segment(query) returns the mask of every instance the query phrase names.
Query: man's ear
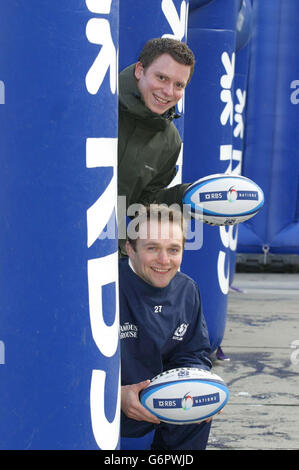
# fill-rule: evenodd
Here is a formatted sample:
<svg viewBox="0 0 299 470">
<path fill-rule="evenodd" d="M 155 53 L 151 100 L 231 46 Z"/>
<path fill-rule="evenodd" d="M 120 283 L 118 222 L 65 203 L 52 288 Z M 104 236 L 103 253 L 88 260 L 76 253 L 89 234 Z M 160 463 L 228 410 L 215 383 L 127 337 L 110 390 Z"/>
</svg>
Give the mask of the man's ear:
<svg viewBox="0 0 299 470">
<path fill-rule="evenodd" d="M 140 79 L 143 73 L 144 69 L 144 68 L 141 62 L 139 61 L 138 61 L 135 66 L 135 77 L 138 81 Z"/>
<path fill-rule="evenodd" d="M 128 241 L 126 241 L 125 246 L 126 251 L 129 257 L 130 257 L 131 254 L 132 256 L 132 251 L 133 249 L 131 245 Z"/>
</svg>

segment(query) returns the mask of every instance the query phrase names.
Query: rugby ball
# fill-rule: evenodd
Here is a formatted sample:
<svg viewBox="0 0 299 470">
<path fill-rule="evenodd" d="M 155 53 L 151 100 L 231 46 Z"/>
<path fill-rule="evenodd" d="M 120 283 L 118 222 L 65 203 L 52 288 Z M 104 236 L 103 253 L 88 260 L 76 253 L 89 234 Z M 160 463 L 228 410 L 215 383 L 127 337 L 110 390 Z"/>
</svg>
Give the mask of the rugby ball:
<svg viewBox="0 0 299 470">
<path fill-rule="evenodd" d="M 240 175 L 230 174 L 213 174 L 198 180 L 187 189 L 183 197 L 183 204 L 188 204 L 190 209 L 186 211 L 197 219 L 201 220 L 205 223 L 212 225 L 234 225 L 245 221 L 251 218 L 261 209 L 264 203 L 264 195 L 262 190 L 258 185 L 248 178 Z"/>
<path fill-rule="evenodd" d="M 219 412 L 223 408 L 227 402 L 229 397 L 229 391 L 223 380 L 217 375 L 205 370 L 197 368 L 179 368 L 169 370 L 160 374 L 153 378 L 148 386 L 140 394 L 140 401 L 143 406 L 162 421 L 171 424 L 179 424 L 179 425 L 196 423 L 205 420 Z"/>
</svg>

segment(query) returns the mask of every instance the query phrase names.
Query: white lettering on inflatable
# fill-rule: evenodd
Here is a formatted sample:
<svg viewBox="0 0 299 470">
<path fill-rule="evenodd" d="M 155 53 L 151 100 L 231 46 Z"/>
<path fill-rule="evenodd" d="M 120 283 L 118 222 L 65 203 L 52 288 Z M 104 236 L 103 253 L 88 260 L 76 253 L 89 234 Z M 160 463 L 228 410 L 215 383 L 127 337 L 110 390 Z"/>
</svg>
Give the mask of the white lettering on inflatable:
<svg viewBox="0 0 299 470">
<path fill-rule="evenodd" d="M 220 121 L 223 126 L 228 125 L 232 126 L 234 120 L 237 124 L 233 131 L 235 138 L 243 138 L 244 131 L 243 114 L 246 98 L 246 92 L 238 88 L 236 91 L 237 102 L 234 108 L 233 102 L 232 87 L 235 69 L 235 54 L 233 53 L 230 60 L 229 54 L 225 51 L 220 57 L 226 73 L 221 76 L 220 82 L 222 89 L 220 96 L 222 102 L 226 103 L 220 117 Z M 224 145 L 220 145 L 220 161 L 227 161 L 228 163 L 225 173 L 229 173 L 240 174 L 241 170 L 242 151 L 234 149 L 231 144 Z M 225 296 L 229 290 L 229 277 L 230 269 L 229 262 L 230 258 L 224 250 L 219 250 L 218 256 L 217 267 L 218 280 L 221 291 Z M 235 251 L 237 246 L 238 226 L 221 226 L 219 230 L 220 239 L 224 248 Z M 237 165 L 233 168 L 233 161 L 237 161 Z"/>
<path fill-rule="evenodd" d="M 87 211 L 87 246 L 90 247 L 100 235 L 107 223 L 115 207 L 115 202 L 117 199 L 117 180 L 116 176 L 117 154 L 117 138 L 89 138 L 86 142 L 86 164 L 87 168 L 104 167 L 113 167 L 113 175 L 111 180 L 104 192 L 97 200 Z"/>
<path fill-rule="evenodd" d="M 241 174 L 242 155 L 242 151 L 240 150 L 233 149 L 232 156 L 232 164 L 235 160 L 237 163 L 237 165 L 233 168 L 231 169 L 231 173 L 239 175 L 240 174 Z"/>
<path fill-rule="evenodd" d="M 220 82 L 222 89 L 220 96 L 221 101 L 225 103 L 225 106 L 220 116 L 220 120 L 222 125 L 226 125 L 229 120 L 230 125 L 234 124 L 233 123 L 233 101 L 231 89 L 234 76 L 235 64 L 235 53 L 232 53 L 232 57 L 230 58 L 227 52 L 223 52 L 221 56 L 221 60 L 226 72 L 226 73 L 221 76 Z"/>
<path fill-rule="evenodd" d="M 293 80 L 290 85 L 291 88 L 296 90 L 292 92 L 290 98 L 292 104 L 298 104 L 299 102 L 299 80 Z"/>
<path fill-rule="evenodd" d="M 236 227 L 232 225 L 230 226 L 223 226 L 219 227 L 220 236 L 221 240 L 222 243 L 225 248 L 229 248 L 232 250 L 234 249 L 235 245 L 235 239 L 233 235 L 233 231 L 237 228 Z"/>
<path fill-rule="evenodd" d="M 0 104 L 5 104 L 5 86 L 3 81 L 1 79 L 0 81 Z"/>
<path fill-rule="evenodd" d="M 114 420 L 110 423 L 105 416 L 105 402 L 101 397 L 105 397 L 105 389 L 106 373 L 101 370 L 93 370 L 91 379 L 90 402 L 92 421 L 92 428 L 96 440 L 102 450 L 108 450 L 115 449 L 118 443 L 119 437 L 119 420 L 118 416 L 120 415 L 120 390 L 119 390 Z M 118 383 L 120 384 L 120 375 Z"/>
<path fill-rule="evenodd" d="M 1 365 L 5 364 L 5 346 L 3 341 L 0 341 L 0 365 L 3 364 Z"/>
<path fill-rule="evenodd" d="M 237 124 L 234 129 L 233 131 L 234 137 L 239 137 L 243 140 L 244 133 L 244 129 L 243 112 L 245 107 L 246 97 L 246 93 L 245 89 L 242 93 L 242 90 L 238 88 L 236 91 L 236 95 L 238 100 L 238 102 L 235 106 L 235 112 L 234 119 Z"/>
<path fill-rule="evenodd" d="M 187 10 L 187 6 L 185 0 L 181 1 L 180 13 L 180 17 L 172 0 L 162 0 L 162 10 L 174 34 L 165 34 L 161 37 L 166 37 L 175 38 L 181 41 L 185 35 L 188 14 Z"/>
<path fill-rule="evenodd" d="M 103 313 L 102 292 L 102 287 L 110 283 L 114 283 L 115 287 L 115 292 L 117 295 L 118 289 L 118 253 L 116 252 L 105 257 L 88 260 L 88 285 L 89 297 L 90 319 L 93 338 L 99 349 L 106 357 L 110 357 L 114 355 L 117 349 L 119 328 L 117 311 L 118 313 L 118 297 L 116 294 L 116 310 L 115 319 L 113 325 L 109 326 L 105 324 Z"/>
<path fill-rule="evenodd" d="M 229 289 L 229 265 L 227 268 L 227 275 L 225 275 L 225 266 L 226 254 L 224 251 L 220 250 L 218 255 L 217 268 L 219 285 L 222 292 L 225 296 L 228 293 Z M 228 259 L 228 265 L 229 263 L 229 257 Z"/>
<path fill-rule="evenodd" d="M 97 14 L 109 14 L 111 10 L 111 6 L 112 0 L 86 0 L 86 5 L 89 10 L 90 11 Z"/>
<path fill-rule="evenodd" d="M 230 270 L 229 261 L 230 257 L 228 257 L 226 273 L 225 274 L 226 252 L 222 250 L 220 250 L 218 255 L 217 268 L 219 285 L 222 292 L 225 296 L 229 290 L 229 274 Z M 226 227 L 224 226 L 219 227 L 220 236 L 222 243 L 225 248 L 229 248 L 230 250 L 234 251 L 236 250 L 238 234 L 238 226 L 230 226 Z"/>
<path fill-rule="evenodd" d="M 165 17 L 168 22 L 170 27 L 172 30 L 171 34 L 166 33 L 161 36 L 164 37 L 174 38 L 182 41 L 186 34 L 187 30 L 188 12 L 188 8 L 189 4 L 187 5 L 185 0 L 181 1 L 180 16 L 172 0 L 162 0 L 161 7 Z M 180 162 L 177 163 L 179 169 L 177 173 L 176 184 L 181 183 L 182 159 L 182 152 Z M 177 104 L 177 106 L 179 113 L 183 113 L 184 109 L 185 93 Z"/>
<path fill-rule="evenodd" d="M 92 336 L 101 354 L 107 358 L 113 357 L 117 351 L 119 342 L 118 272 L 118 254 L 116 246 L 116 251 L 106 256 L 87 260 L 89 311 Z M 101 196 L 87 210 L 87 247 L 91 247 L 96 241 L 100 243 L 99 237 L 116 207 L 117 203 L 117 138 L 86 138 L 86 167 L 91 169 L 99 167 L 112 167 L 112 173 L 111 179 Z M 118 381 L 117 398 L 116 403 L 107 402 L 105 387 L 107 375 L 119 375 L 119 370 L 109 369 L 109 362 L 105 361 L 106 370 L 93 370 L 90 387 L 90 407 L 92 428 L 95 440 L 100 449 L 106 450 L 115 449 L 119 440 L 120 416 L 120 380 Z M 86 35 L 89 42 L 102 46 L 95 60 L 86 75 L 85 82 L 87 91 L 94 96 L 99 90 L 109 70 L 110 76 L 110 91 L 114 95 L 117 89 L 117 64 L 116 49 L 113 43 L 109 20 L 100 18 L 93 18 L 88 21 L 86 28 Z M 113 284 L 115 295 L 115 317 L 112 325 L 107 325 L 104 319 L 105 307 L 102 296 L 103 287 L 108 284 Z M 86 0 L 87 8 L 92 12 L 98 14 L 110 14 L 112 0 Z M 105 408 L 108 404 L 111 408 L 115 405 L 115 415 L 112 422 L 108 421 L 105 414 Z"/>
<path fill-rule="evenodd" d="M 236 251 L 237 246 L 238 234 L 238 225 L 234 226 L 230 226 L 229 237 L 229 247 L 231 251 Z"/>
<path fill-rule="evenodd" d="M 231 164 L 232 150 L 232 145 L 230 144 L 226 145 L 221 145 L 220 148 L 220 161 L 228 161 L 228 166 L 225 172 L 225 173 L 229 173 L 231 172 L 231 168 L 232 162 Z"/>
<path fill-rule="evenodd" d="M 240 150 L 233 149 L 231 144 L 227 144 L 229 145 L 221 145 L 220 148 L 220 161 L 227 161 L 228 165 L 224 173 L 228 173 L 239 174 L 241 173 L 242 151 Z M 233 162 L 237 162 L 237 165 L 233 167 Z"/>
<path fill-rule="evenodd" d="M 86 36 L 90 43 L 100 45 L 102 46 L 98 55 L 94 61 L 87 74 L 85 80 L 87 89 L 90 94 L 96 94 L 98 91 L 109 69 L 110 69 L 110 89 L 113 94 L 116 92 L 117 84 L 117 56 L 115 47 L 112 39 L 109 21 L 101 18 L 93 18 L 88 21 L 86 28 Z"/>
</svg>

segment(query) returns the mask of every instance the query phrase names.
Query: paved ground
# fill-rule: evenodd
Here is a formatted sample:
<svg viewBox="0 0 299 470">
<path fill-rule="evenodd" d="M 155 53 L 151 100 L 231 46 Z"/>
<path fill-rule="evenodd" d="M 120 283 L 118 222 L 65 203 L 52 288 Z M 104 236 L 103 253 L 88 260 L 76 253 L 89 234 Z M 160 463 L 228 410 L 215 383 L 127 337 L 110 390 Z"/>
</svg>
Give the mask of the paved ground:
<svg viewBox="0 0 299 470">
<path fill-rule="evenodd" d="M 230 361 L 215 361 L 213 371 L 225 380 L 230 390 L 230 399 L 222 414 L 214 419 L 208 447 L 208 450 L 299 450 L 299 274 L 256 273 L 236 273 L 233 284 L 234 289 L 230 290 L 226 330 L 222 346 L 225 353 L 230 357 Z"/>
</svg>

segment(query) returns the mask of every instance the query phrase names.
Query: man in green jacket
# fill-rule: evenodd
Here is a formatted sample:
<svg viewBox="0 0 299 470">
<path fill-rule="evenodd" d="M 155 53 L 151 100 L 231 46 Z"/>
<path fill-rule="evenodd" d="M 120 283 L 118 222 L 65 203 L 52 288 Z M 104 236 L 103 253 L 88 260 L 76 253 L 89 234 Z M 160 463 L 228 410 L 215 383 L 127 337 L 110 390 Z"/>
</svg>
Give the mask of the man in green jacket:
<svg viewBox="0 0 299 470">
<path fill-rule="evenodd" d="M 179 117 L 176 113 L 175 106 L 183 96 L 184 91 L 192 76 L 195 60 L 192 52 L 187 45 L 178 40 L 166 38 L 159 38 L 148 41 L 141 52 L 137 63 L 126 68 L 120 73 L 119 82 L 119 124 L 118 147 L 118 196 L 126 196 L 126 208 L 135 203 L 141 204 L 164 203 L 169 205 L 176 203 L 181 205 L 183 195 L 189 184 L 181 184 L 168 188 L 176 173 L 176 165 L 182 142 L 178 131 L 173 122 L 174 119 Z"/>
</svg>

